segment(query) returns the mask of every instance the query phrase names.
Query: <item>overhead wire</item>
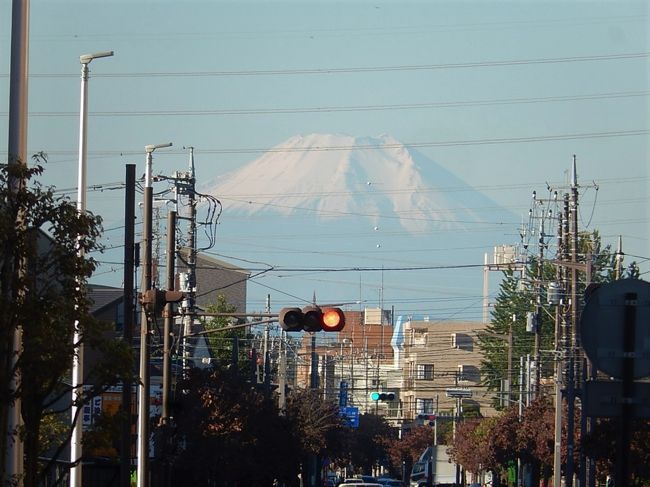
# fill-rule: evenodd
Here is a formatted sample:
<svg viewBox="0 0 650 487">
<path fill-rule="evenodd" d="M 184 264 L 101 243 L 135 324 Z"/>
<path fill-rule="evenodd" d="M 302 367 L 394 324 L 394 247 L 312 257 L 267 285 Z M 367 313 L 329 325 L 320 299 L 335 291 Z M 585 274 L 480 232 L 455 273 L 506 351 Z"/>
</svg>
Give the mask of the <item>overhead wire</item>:
<svg viewBox="0 0 650 487">
<path fill-rule="evenodd" d="M 320 75 L 387 72 L 460 69 L 548 64 L 640 59 L 650 57 L 650 51 L 637 52 L 583 56 L 573 56 L 545 58 L 512 59 L 429 64 L 336 67 L 316 68 L 258 69 L 219 71 L 182 71 L 174 72 L 168 71 L 148 72 L 99 73 L 94 75 L 95 78 L 125 78 L 129 79 L 140 78 L 177 77 L 183 78 L 196 77 L 267 76 Z M 29 78 L 70 78 L 79 76 L 66 73 L 32 73 Z"/>
<path fill-rule="evenodd" d="M 260 108 L 222 108 L 191 110 L 154 110 L 140 111 L 136 110 L 120 111 L 94 111 L 88 115 L 92 117 L 132 117 L 155 116 L 206 116 L 237 115 L 267 115 L 290 114 L 381 111 L 430 109 L 435 108 L 454 108 L 488 106 L 565 102 L 572 101 L 584 101 L 644 97 L 649 95 L 650 91 L 631 91 L 627 92 L 607 92 L 578 95 L 564 95 L 537 97 L 503 98 L 480 100 L 467 100 L 376 105 L 320 106 L 290 107 L 286 108 L 278 107 Z M 78 117 L 78 112 L 68 111 L 32 111 L 29 115 L 35 117 Z"/>
</svg>

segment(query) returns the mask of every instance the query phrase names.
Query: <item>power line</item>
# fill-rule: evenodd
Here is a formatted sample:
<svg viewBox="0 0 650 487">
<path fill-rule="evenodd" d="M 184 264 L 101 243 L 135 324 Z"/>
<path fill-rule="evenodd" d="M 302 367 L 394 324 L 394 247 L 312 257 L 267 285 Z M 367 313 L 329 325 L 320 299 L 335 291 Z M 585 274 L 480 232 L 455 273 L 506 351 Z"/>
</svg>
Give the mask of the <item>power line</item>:
<svg viewBox="0 0 650 487">
<path fill-rule="evenodd" d="M 468 139 L 428 142 L 414 142 L 367 145 L 326 146 L 318 147 L 283 147 L 279 146 L 268 148 L 234 148 L 197 150 L 196 153 L 205 154 L 246 154 L 269 153 L 302 153 L 355 150 L 400 149 L 404 148 L 439 147 L 448 147 L 505 144 L 590 139 L 636 136 L 650 134 L 650 129 L 636 129 L 634 130 L 626 130 L 598 132 L 573 133 L 517 137 L 490 138 L 484 139 Z M 104 150 L 90 152 L 94 156 L 116 156 L 139 155 L 142 150 Z M 75 155 L 75 150 L 52 150 L 47 154 L 62 155 Z M 180 151 L 169 150 L 165 153 L 171 155 L 180 154 Z"/>
<path fill-rule="evenodd" d="M 370 66 L 314 68 L 233 70 L 229 71 L 141 72 L 98 74 L 94 75 L 95 78 L 128 78 L 179 77 L 183 78 L 192 77 L 272 76 L 319 75 L 411 71 L 461 69 L 492 67 L 568 63 L 639 59 L 650 56 L 650 52 L 635 52 L 629 53 L 549 58 L 518 59 L 453 63 L 406 65 L 380 66 Z M 30 78 L 72 78 L 78 76 L 66 73 L 36 73 L 30 75 Z"/>
<path fill-rule="evenodd" d="M 97 111 L 90 114 L 91 117 L 117 117 L 166 116 L 204 116 L 227 115 L 263 115 L 282 114 L 350 112 L 403 110 L 441 108 L 450 108 L 540 103 L 613 99 L 633 97 L 646 97 L 650 91 L 634 91 L 632 92 L 618 92 L 560 96 L 501 99 L 414 103 L 383 105 L 333 106 L 310 107 L 274 108 L 228 108 L 204 110 L 167 110 L 145 111 Z M 41 112 L 30 112 L 30 116 L 41 117 L 78 117 L 78 112 Z"/>
</svg>

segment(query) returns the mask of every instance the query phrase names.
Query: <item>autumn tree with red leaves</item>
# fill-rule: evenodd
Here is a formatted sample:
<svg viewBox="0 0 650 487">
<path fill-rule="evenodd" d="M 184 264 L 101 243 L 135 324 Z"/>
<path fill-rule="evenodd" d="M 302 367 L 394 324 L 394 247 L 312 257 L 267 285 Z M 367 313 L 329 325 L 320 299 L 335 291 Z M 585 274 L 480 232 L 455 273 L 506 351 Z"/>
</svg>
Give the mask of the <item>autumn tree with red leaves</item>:
<svg viewBox="0 0 650 487">
<path fill-rule="evenodd" d="M 417 426 L 405 433 L 401 439 L 393 438 L 386 441 L 386 448 L 391 465 L 397 471 L 401 470 L 402 462 L 406 462 L 407 465 L 412 465 L 419 457 L 425 449 L 433 444 L 434 437 L 432 428 L 425 426 Z"/>
</svg>

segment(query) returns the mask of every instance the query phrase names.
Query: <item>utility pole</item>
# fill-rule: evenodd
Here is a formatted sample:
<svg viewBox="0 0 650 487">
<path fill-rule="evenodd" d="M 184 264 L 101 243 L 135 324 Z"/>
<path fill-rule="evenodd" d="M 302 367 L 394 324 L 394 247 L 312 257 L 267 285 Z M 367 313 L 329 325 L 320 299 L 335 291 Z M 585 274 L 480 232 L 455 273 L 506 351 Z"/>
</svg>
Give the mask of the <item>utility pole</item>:
<svg viewBox="0 0 650 487">
<path fill-rule="evenodd" d="M 191 329 L 196 313 L 196 257 L 197 253 L 196 236 L 196 200 L 194 152 L 194 147 L 187 147 L 190 151 L 189 170 L 184 173 L 176 172 L 173 177 L 178 211 L 178 203 L 181 196 L 187 197 L 188 214 L 183 216 L 179 214 L 178 218 L 187 220 L 186 252 L 181 252 L 181 259 L 185 267 L 185 271 L 181 276 L 181 291 L 185 292 L 185 298 L 182 304 L 181 330 L 179 339 L 184 373 L 187 373 L 187 361 L 188 351 L 186 337 L 191 334 Z"/>
<path fill-rule="evenodd" d="M 129 348 L 133 347 L 134 311 L 134 291 L 135 251 L 134 237 L 135 231 L 135 180 L 136 164 L 127 164 L 126 170 L 125 211 L 124 264 L 124 324 L 123 339 Z M 132 436 L 131 428 L 133 423 L 132 402 L 132 381 L 129 377 L 122 380 L 122 411 L 121 452 L 120 461 L 121 465 L 120 476 L 120 487 L 130 487 Z"/>
<path fill-rule="evenodd" d="M 529 248 L 529 239 L 533 236 L 537 237 L 536 242 L 532 242 L 537 248 L 536 262 L 537 266 L 534 285 L 535 301 L 535 311 L 527 314 L 528 331 L 534 333 L 533 358 L 533 379 L 529 388 L 529 393 L 535 397 L 540 393 L 541 373 L 541 335 L 544 309 L 542 300 L 544 288 L 544 266 L 545 252 L 548 248 L 550 240 L 554 235 L 546 232 L 546 228 L 551 227 L 550 222 L 557 216 L 557 192 L 547 185 L 549 196 L 545 198 L 538 197 L 537 192 L 533 191 L 531 208 L 529 212 L 529 219 L 528 228 L 524 227 L 521 232 L 524 250 Z"/>
<path fill-rule="evenodd" d="M 140 347 L 140 376 L 141 382 L 139 387 L 138 404 L 138 450 L 137 487 L 149 487 L 149 436 L 150 378 L 149 371 L 150 345 L 149 318 L 143 305 L 141 314 Z M 151 145 L 145 146 L 146 157 L 145 176 L 144 199 L 143 246 L 144 253 L 143 264 L 143 273 L 141 290 L 143 294 L 152 289 L 152 222 L 153 184 L 152 171 L 153 152 L 159 148 L 171 147 L 171 143 Z"/>
<path fill-rule="evenodd" d="M 561 487 L 561 475 L 562 465 L 561 461 L 562 415 L 563 405 L 562 401 L 563 371 L 563 360 L 565 348 L 562 343 L 565 326 L 563 309 L 566 305 L 566 296 L 563 292 L 563 296 L 555 309 L 555 355 L 554 412 L 554 456 L 553 473 L 554 471 L 553 484 L 554 487 Z M 558 227 L 558 259 L 563 262 L 566 258 L 566 247 L 568 228 L 568 222 L 565 227 L 568 204 L 568 200 L 565 194 L 564 203 L 565 210 L 562 214 Z M 566 289 L 566 267 L 558 265 L 556 268 L 556 280 L 561 283 L 561 289 Z"/>
<path fill-rule="evenodd" d="M 509 328 L 507 341 L 508 347 L 508 354 L 507 358 L 508 362 L 507 367 L 507 398 L 507 403 L 506 407 L 510 407 L 510 403 L 512 399 L 512 371 L 513 349 L 513 324 L 517 316 L 513 315 L 513 319 L 510 324 Z"/>
<path fill-rule="evenodd" d="M 575 403 L 575 381 L 580 379 L 576 375 L 576 366 L 580 361 L 576 359 L 579 344 L 578 325 L 578 268 L 573 265 L 569 268 L 571 279 L 571 326 L 571 332 L 569 336 L 569 371 L 567 379 L 567 459 L 565 485 L 573 485 L 574 464 L 573 460 L 574 440 L 573 436 Z M 574 154 L 571 175 L 571 193 L 569 201 L 569 234 L 571 249 L 571 263 L 576 264 L 578 260 L 578 179 L 576 169 L 576 158 Z"/>
<path fill-rule="evenodd" d="M 615 274 L 616 281 L 622 277 L 622 270 L 623 265 L 624 255 L 622 247 L 622 236 L 619 235 L 617 243 L 616 257 L 615 259 L 616 263 Z"/>
<path fill-rule="evenodd" d="M 554 208 L 557 203 L 557 191 L 555 191 L 547 198 L 537 198 L 537 191 L 533 191 L 533 207 L 529 212 L 531 220 L 529 224 L 531 228 L 530 233 L 535 233 L 535 227 L 537 230 L 537 244 L 538 248 L 537 263 L 537 269 L 535 285 L 535 311 L 532 316 L 532 331 L 534 335 L 533 357 L 534 371 L 532 385 L 529 392 L 535 397 L 539 394 L 540 390 L 541 374 L 541 361 L 540 348 L 541 330 L 544 312 L 542 299 L 544 284 L 544 267 L 545 251 L 548 247 L 549 239 L 554 236 L 546 233 L 547 222 L 553 218 L 555 213 Z M 549 193 L 551 189 L 549 186 Z"/>
<path fill-rule="evenodd" d="M 282 414 L 286 406 L 286 389 L 287 367 L 287 355 L 286 351 L 287 347 L 285 341 L 287 338 L 286 331 L 282 330 L 280 337 L 279 360 L 278 379 L 279 399 L 278 406 L 281 413 Z"/>
<path fill-rule="evenodd" d="M 165 304 L 163 331 L 163 398 L 161 419 L 164 425 L 168 423 L 170 419 L 171 372 L 171 349 L 173 317 L 173 306 L 171 302 Z M 174 290 L 175 286 L 175 251 L 176 211 L 169 211 L 167 221 L 167 236 L 166 259 L 166 290 Z"/>
<path fill-rule="evenodd" d="M 270 357 L 268 344 L 269 340 L 269 328 L 265 327 L 264 331 L 263 340 L 263 360 L 264 382 L 265 385 L 269 384 L 270 379 L 269 375 L 270 367 Z M 270 294 L 267 294 L 266 301 L 266 313 L 271 313 L 271 298 Z"/>
</svg>

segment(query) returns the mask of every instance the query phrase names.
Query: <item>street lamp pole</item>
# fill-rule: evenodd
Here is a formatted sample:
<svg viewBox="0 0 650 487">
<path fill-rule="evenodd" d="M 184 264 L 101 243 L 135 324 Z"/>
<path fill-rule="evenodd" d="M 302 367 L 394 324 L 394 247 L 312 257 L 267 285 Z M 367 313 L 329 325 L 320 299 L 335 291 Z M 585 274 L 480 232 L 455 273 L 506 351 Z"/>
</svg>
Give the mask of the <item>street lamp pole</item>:
<svg viewBox="0 0 650 487">
<path fill-rule="evenodd" d="M 72 367 L 72 406 L 71 410 L 72 424 L 72 429 L 70 455 L 72 466 L 70 470 L 70 487 L 82 487 L 82 468 L 79 462 L 82 456 L 82 415 L 80 410 L 83 396 L 83 347 L 80 343 L 81 337 L 79 322 L 75 321 L 73 343 L 75 350 Z M 113 50 L 91 54 L 80 55 L 81 71 L 80 131 L 79 141 L 78 191 L 77 196 L 77 209 L 80 215 L 86 213 L 86 202 L 87 186 L 86 182 L 87 150 L 87 123 L 88 87 L 89 71 L 88 66 L 93 59 L 113 56 Z"/>
<path fill-rule="evenodd" d="M 145 487 L 149 485 L 148 477 L 149 473 L 149 402 L 150 386 L 149 363 L 150 352 L 149 345 L 149 321 L 143 306 L 141 313 L 140 348 L 140 360 L 139 364 L 140 376 L 138 403 L 137 487 Z M 145 176 L 144 200 L 143 235 L 143 247 L 144 251 L 143 262 L 142 293 L 144 294 L 152 288 L 152 205 L 153 201 L 152 154 L 158 148 L 170 147 L 173 143 L 163 143 L 165 144 L 149 145 L 145 146 L 146 157 Z"/>
</svg>

